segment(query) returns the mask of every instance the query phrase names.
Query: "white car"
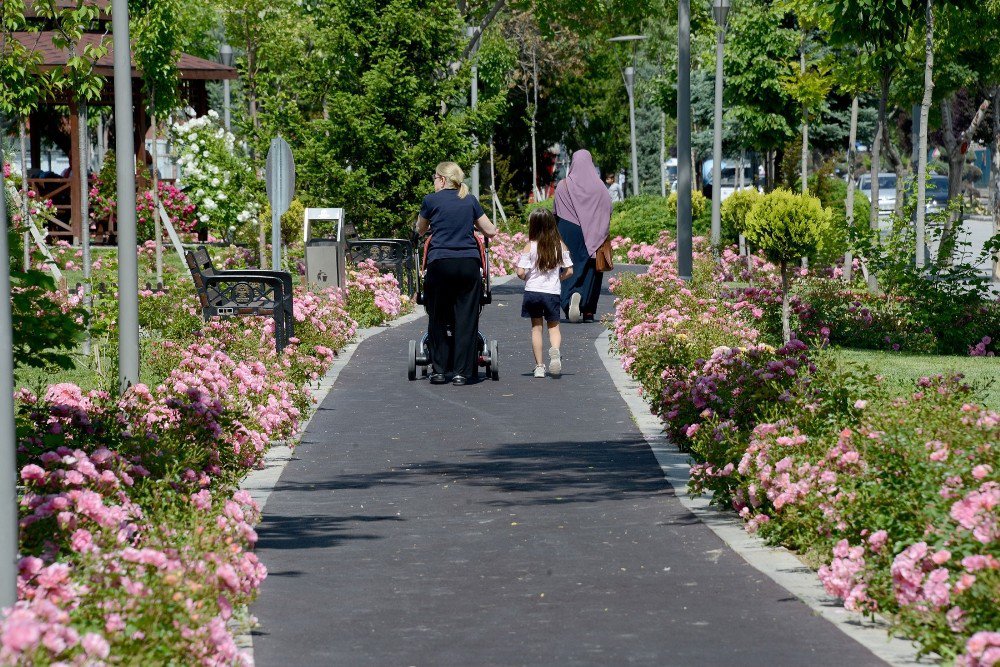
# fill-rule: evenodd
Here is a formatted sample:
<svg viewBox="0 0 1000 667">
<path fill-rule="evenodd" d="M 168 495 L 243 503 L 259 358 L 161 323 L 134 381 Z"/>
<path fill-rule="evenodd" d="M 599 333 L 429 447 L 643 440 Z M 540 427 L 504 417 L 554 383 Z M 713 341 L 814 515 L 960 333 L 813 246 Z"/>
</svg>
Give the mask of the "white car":
<svg viewBox="0 0 1000 667">
<path fill-rule="evenodd" d="M 890 216 L 895 208 L 896 200 L 897 178 L 895 173 L 891 172 L 881 172 L 878 177 L 879 193 L 878 199 L 879 217 L 886 218 Z M 863 174 L 859 177 L 858 188 L 871 202 L 871 178 L 870 174 Z"/>
</svg>

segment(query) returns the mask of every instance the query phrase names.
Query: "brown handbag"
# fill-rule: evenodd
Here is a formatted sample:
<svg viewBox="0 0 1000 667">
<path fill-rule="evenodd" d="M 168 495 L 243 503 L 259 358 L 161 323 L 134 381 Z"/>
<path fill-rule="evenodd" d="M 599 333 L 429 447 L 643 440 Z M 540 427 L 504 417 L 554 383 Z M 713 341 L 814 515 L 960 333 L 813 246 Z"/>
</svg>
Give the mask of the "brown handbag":
<svg viewBox="0 0 1000 667">
<path fill-rule="evenodd" d="M 596 270 L 599 272 L 605 272 L 613 270 L 614 266 L 613 261 L 613 253 L 610 236 L 609 236 L 596 251 L 595 258 Z"/>
</svg>

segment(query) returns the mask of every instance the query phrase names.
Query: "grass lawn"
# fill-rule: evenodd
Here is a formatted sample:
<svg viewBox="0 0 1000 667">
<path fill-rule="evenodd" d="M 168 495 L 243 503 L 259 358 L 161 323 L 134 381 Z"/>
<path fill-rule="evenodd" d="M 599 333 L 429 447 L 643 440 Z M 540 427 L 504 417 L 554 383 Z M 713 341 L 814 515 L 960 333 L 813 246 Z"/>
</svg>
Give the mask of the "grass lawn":
<svg viewBox="0 0 1000 667">
<path fill-rule="evenodd" d="M 914 355 L 880 351 L 841 349 L 834 352 L 837 357 L 845 361 L 868 367 L 871 371 L 884 376 L 892 389 L 901 394 L 911 393 L 914 389 L 913 382 L 921 377 L 956 372 L 964 374 L 967 382 L 975 387 L 980 400 L 991 409 L 1000 410 L 1000 357 L 991 357 Z"/>
</svg>

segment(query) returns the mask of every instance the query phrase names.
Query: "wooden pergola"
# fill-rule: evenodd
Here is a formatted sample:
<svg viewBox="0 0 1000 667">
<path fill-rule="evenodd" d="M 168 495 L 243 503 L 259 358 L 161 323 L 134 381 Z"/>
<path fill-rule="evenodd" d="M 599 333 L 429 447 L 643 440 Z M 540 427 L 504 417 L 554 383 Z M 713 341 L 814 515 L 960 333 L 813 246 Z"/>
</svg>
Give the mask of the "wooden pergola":
<svg viewBox="0 0 1000 667">
<path fill-rule="evenodd" d="M 68 92 L 46 100 L 40 109 L 28 118 L 30 146 L 30 172 L 41 172 L 41 145 L 43 134 L 66 152 L 70 162 L 70 177 L 46 178 L 28 178 L 29 186 L 44 199 L 51 199 L 56 206 L 56 221 L 50 225 L 49 234 L 53 237 L 78 243 L 81 235 L 80 205 L 82 196 L 89 196 L 80 192 L 79 178 L 80 158 L 78 101 Z M 177 62 L 181 88 L 180 97 L 201 116 L 208 112 L 208 100 L 206 82 L 238 78 L 236 69 L 215 62 L 181 53 Z M 41 55 L 41 68 L 47 70 L 65 66 L 69 57 L 68 51 L 54 45 L 54 31 L 16 33 L 12 34 L 24 47 Z M 81 38 L 80 46 L 100 43 L 104 38 L 109 52 L 95 64 L 95 72 L 105 80 L 100 99 L 86 102 L 88 107 L 113 107 L 114 56 L 110 36 L 106 37 L 102 27 L 102 34 L 88 33 Z M 145 138 L 150 126 L 142 86 L 141 72 L 136 69 L 133 59 L 132 79 L 134 127 L 137 164 L 144 164 Z M 108 0 L 96 0 L 102 11 L 101 24 L 109 23 Z M 103 230 L 103 237 L 111 236 L 114 230 Z M 60 107 L 69 109 L 68 122 L 65 114 Z M 73 0 L 61 0 L 75 6 Z"/>
</svg>

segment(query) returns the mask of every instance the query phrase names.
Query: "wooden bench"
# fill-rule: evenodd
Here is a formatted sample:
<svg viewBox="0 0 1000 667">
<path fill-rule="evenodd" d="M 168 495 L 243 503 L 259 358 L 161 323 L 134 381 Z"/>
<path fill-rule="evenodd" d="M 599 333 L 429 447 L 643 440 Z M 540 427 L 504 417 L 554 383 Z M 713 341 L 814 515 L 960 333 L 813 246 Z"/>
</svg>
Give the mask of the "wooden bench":
<svg viewBox="0 0 1000 667">
<path fill-rule="evenodd" d="M 215 270 L 206 247 L 200 246 L 193 250 L 186 251 L 185 257 L 195 285 L 205 320 L 215 317 L 254 316 L 272 317 L 275 327 L 276 348 L 279 353 L 286 347 L 294 332 L 293 300 L 292 279 L 290 273 L 282 271 L 250 270 Z"/>
</svg>

